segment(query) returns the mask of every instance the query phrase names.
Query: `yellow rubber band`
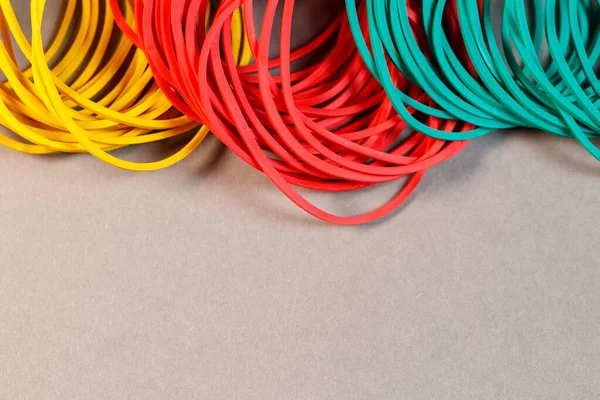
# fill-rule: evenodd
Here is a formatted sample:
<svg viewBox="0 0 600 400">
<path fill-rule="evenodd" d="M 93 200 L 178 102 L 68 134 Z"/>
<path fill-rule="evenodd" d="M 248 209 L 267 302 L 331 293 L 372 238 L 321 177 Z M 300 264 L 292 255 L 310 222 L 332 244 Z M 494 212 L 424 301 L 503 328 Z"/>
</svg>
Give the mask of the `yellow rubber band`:
<svg viewBox="0 0 600 400">
<path fill-rule="evenodd" d="M 6 76 L 6 82 L 0 83 L 0 123 L 22 140 L 18 140 L 0 133 L 0 143 L 15 150 L 32 154 L 46 154 L 58 152 L 88 152 L 104 162 L 124 169 L 140 171 L 156 170 L 175 164 L 191 153 L 208 134 L 208 129 L 176 111 L 155 83 L 145 57 L 117 27 L 110 11 L 109 0 L 67 0 L 63 16 L 54 39 L 48 49 L 44 50 L 41 28 L 46 0 L 31 0 L 31 44 L 21 28 L 11 4 L 11 0 L 0 0 L 0 68 Z M 124 160 L 107 153 L 118 148 L 164 140 L 193 130 L 197 131 L 186 145 L 174 154 L 159 161 L 143 163 Z M 248 64 L 250 52 L 244 34 L 242 14 L 232 24 L 233 50 L 241 56 L 236 60 L 239 64 Z M 11 37 L 31 64 L 30 68 L 21 71 L 17 64 Z M 133 11 L 128 1 L 123 13 L 130 26 L 134 23 Z"/>
</svg>

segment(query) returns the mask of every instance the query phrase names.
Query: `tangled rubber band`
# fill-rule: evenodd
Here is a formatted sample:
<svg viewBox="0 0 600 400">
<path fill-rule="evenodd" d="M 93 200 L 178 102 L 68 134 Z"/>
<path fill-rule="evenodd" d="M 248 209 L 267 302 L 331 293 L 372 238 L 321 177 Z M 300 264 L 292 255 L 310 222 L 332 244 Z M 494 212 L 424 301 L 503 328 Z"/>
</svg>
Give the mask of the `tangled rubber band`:
<svg viewBox="0 0 600 400">
<path fill-rule="evenodd" d="M 472 139 L 499 129 L 522 127 L 541 129 L 557 135 L 576 138 L 591 154 L 600 159 L 600 152 L 589 140 L 600 135 L 600 87 L 595 66 L 600 54 L 600 27 L 596 23 L 600 13 L 597 0 L 550 1 L 534 0 L 505 0 L 501 14 L 500 41 L 494 35 L 496 28 L 492 6 L 500 6 L 490 0 L 365 0 L 369 18 L 367 36 L 358 19 L 356 0 L 346 0 L 351 28 L 365 62 L 386 91 L 396 109 L 409 125 L 432 137 L 448 140 Z M 407 115 L 409 106 L 427 114 L 466 122 L 475 127 L 465 132 L 448 132 L 426 126 Z M 398 71 L 422 88 L 436 104 L 434 108 L 407 98 L 390 77 Z M 415 16 L 409 8 L 419 2 L 417 17 L 426 29 L 427 41 L 418 41 L 411 28 Z M 448 14 L 457 14 L 458 25 L 451 24 Z M 461 50 L 466 50 L 468 65 L 463 60 Z M 548 57 L 545 56 L 543 42 L 547 43 Z M 388 59 L 394 60 L 391 69 Z"/>
<path fill-rule="evenodd" d="M 395 210 L 415 189 L 428 169 L 460 152 L 469 140 L 499 129 L 518 127 L 534 128 L 577 139 L 598 160 L 600 152 L 590 140 L 600 135 L 600 82 L 597 75 L 600 52 L 600 0 L 504 0 L 499 21 L 493 19 L 492 0 L 348 0 L 334 22 L 311 42 L 297 49 L 290 48 L 295 0 L 283 0 L 278 58 L 268 56 L 279 0 L 268 0 L 259 35 L 254 24 L 253 0 L 222 0 L 212 14 L 209 0 L 124 0 L 123 9 L 117 0 L 68 0 L 55 39 L 45 51 L 41 31 L 46 0 L 31 0 L 31 44 L 23 32 L 9 0 L 0 0 L 0 69 L 7 78 L 0 86 L 0 123 L 18 136 L 0 135 L 1 144 L 26 153 L 87 152 L 112 165 L 131 170 L 152 170 L 172 165 L 190 154 L 211 130 L 237 156 L 266 175 L 292 202 L 319 219 L 340 224 L 366 224 Z M 373 211 L 354 216 L 338 216 L 318 208 L 299 193 L 296 187 L 335 192 L 353 190 L 397 180 L 402 186 L 392 199 Z M 157 162 L 140 163 L 119 159 L 110 152 L 128 146 L 164 140 L 196 129 L 195 135 L 177 153 Z M 18 68 L 13 40 L 32 66 L 24 70 Z"/>
<path fill-rule="evenodd" d="M 206 32 L 194 22 L 205 18 L 208 0 L 138 0 L 135 5 L 138 34 L 133 34 L 129 26 L 121 26 L 145 52 L 159 85 L 177 108 L 199 122 L 206 123 L 221 141 L 248 164 L 264 172 L 285 195 L 307 212 L 322 220 L 342 224 L 361 224 L 380 218 L 397 208 L 415 188 L 428 168 L 453 156 L 466 146 L 466 142 L 449 142 L 429 138 L 417 132 L 406 132 L 406 125 L 393 109 L 384 92 L 365 66 L 352 42 L 351 32 L 344 12 L 314 40 L 296 51 L 291 49 L 290 42 L 294 0 L 284 1 L 280 39 L 280 57 L 269 59 L 272 28 L 278 0 L 268 0 L 259 40 L 254 25 L 253 4 L 251 0 L 225 0 L 220 3 Z M 402 188 L 392 200 L 376 210 L 357 216 L 337 216 L 319 209 L 300 195 L 292 185 L 323 191 L 348 191 L 407 177 Z M 239 48 L 232 46 L 231 26 L 241 19 L 240 9 L 244 12 L 245 30 L 255 64 L 239 67 L 234 63 Z M 410 97 L 426 103 L 427 99 L 419 88 L 398 74 L 390 78 Z M 440 130 L 461 130 L 468 126 L 451 121 L 427 116 L 422 123 Z M 319 59 L 308 67 L 292 72 L 292 63 L 313 58 Z M 323 55 L 324 46 L 333 39 L 334 47 Z"/>
<path fill-rule="evenodd" d="M 44 50 L 41 30 L 45 0 L 31 0 L 32 42 L 28 41 L 16 17 L 10 0 L 0 0 L 0 68 L 8 80 L 0 85 L 0 123 L 22 139 L 18 140 L 6 135 L 0 135 L 0 143 L 19 151 L 34 154 L 44 154 L 58 152 L 88 152 L 108 163 L 121 168 L 133 170 L 155 170 L 174 164 L 190 154 L 208 133 L 207 127 L 198 128 L 197 122 L 177 112 L 155 83 L 144 55 L 117 29 L 107 0 L 67 1 L 57 33 L 48 49 Z M 125 161 L 108 153 L 113 150 L 126 146 L 161 141 L 193 130 L 197 131 L 187 144 L 174 154 L 160 161 L 145 163 Z M 11 41 L 11 36 L 32 65 L 22 72 L 17 65 L 15 53 Z M 127 7 L 124 18 L 133 24 L 132 8 Z M 119 36 L 115 46 L 111 47 L 116 32 Z M 65 46 L 70 35 L 69 45 Z"/>
</svg>

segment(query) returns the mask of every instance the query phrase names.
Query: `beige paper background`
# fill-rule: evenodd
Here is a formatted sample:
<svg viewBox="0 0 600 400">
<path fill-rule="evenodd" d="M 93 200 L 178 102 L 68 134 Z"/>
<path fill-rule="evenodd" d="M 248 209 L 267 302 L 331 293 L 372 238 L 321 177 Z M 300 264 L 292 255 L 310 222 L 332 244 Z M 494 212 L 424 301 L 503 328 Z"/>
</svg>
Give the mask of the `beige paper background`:
<svg viewBox="0 0 600 400">
<path fill-rule="evenodd" d="M 368 226 L 344 228 L 318 222 L 297 209 L 261 174 L 252 170 L 211 139 L 188 159 L 169 170 L 143 174 L 116 170 L 86 155 L 41 157 L 27 156 L 0 147 L 0 399 L 337 399 L 461 399 L 596 399 L 600 397 L 600 270 L 598 262 L 600 166 L 575 142 L 538 132 L 499 132 L 473 142 L 461 156 L 431 170 L 411 200 L 390 217 Z M 306 193 L 308 197 L 329 210 L 344 214 L 369 209 L 393 194 L 395 184 L 346 195 Z M 304 21 L 296 25 L 307 37 L 333 2 L 298 2 Z M 122 151 L 120 155 L 141 159 L 155 158 L 175 149 L 173 145 Z M 47 17 L 58 14 L 58 1 L 48 1 Z M 27 21 L 27 4 L 22 3 L 18 13 Z"/>
</svg>

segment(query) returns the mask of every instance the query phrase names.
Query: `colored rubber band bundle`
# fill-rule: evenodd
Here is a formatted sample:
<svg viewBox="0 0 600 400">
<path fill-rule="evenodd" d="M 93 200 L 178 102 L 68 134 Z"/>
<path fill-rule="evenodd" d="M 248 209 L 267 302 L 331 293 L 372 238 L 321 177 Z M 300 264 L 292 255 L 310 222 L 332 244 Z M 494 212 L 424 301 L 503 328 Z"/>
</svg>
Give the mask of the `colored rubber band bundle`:
<svg viewBox="0 0 600 400">
<path fill-rule="evenodd" d="M 60 152 L 88 152 L 110 164 L 130 170 L 152 170 L 172 165 L 192 152 L 207 134 L 207 128 L 199 129 L 197 123 L 176 111 L 154 82 L 144 56 L 116 27 L 107 1 L 101 0 L 84 1 L 68 0 L 56 34 L 48 49 L 44 50 L 42 39 L 42 24 L 45 5 L 45 0 L 31 0 L 31 44 L 21 28 L 9 0 L 0 0 L 0 31 L 3 39 L 0 43 L 0 68 L 8 80 L 0 85 L 0 123 L 20 138 L 0 135 L 0 143 L 19 151 L 36 154 Z M 198 133 L 180 150 L 164 160 L 148 163 L 138 163 L 119 159 L 108 152 L 122 147 L 164 140 L 192 130 Z M 11 42 L 11 36 L 32 65 L 22 72 L 17 65 L 15 52 Z M 132 22 L 133 13 L 128 9 L 125 15 Z M 116 43 L 111 40 L 118 35 Z"/>
<path fill-rule="evenodd" d="M 50 46 L 44 50 L 42 30 L 46 0 L 30 0 L 31 43 L 19 24 L 10 0 L 0 0 L 0 69 L 7 78 L 0 85 L 0 123 L 15 135 L 0 135 L 0 143 L 18 151 L 34 154 L 87 152 L 112 165 L 126 169 L 143 171 L 168 167 L 190 154 L 210 131 L 247 164 L 263 172 L 289 199 L 316 218 L 339 224 L 365 224 L 392 212 L 414 191 L 428 169 L 459 153 L 469 140 L 499 129 L 518 127 L 535 128 L 578 140 L 598 160 L 600 153 L 590 140 L 600 135 L 600 83 L 597 72 L 600 53 L 600 0 L 506 0 L 501 3 L 491 0 L 345 0 L 346 6 L 326 29 L 300 48 L 291 48 L 295 0 L 268 0 L 260 29 L 254 23 L 253 0 L 222 0 L 213 8 L 209 0 L 67 0 L 61 22 Z M 401 187 L 395 196 L 381 207 L 360 216 L 338 216 L 318 208 L 300 194 L 296 187 L 329 192 L 350 191 L 396 180 Z M 195 134 L 178 152 L 158 162 L 140 163 L 120 159 L 110 152 L 123 147 L 161 141 L 189 132 Z M 282 10 L 278 57 L 269 57 L 278 5 Z M 13 41 L 30 63 L 30 68 L 19 69 Z"/>
<path fill-rule="evenodd" d="M 596 0 L 550 1 L 534 0 L 506 0 L 499 11 L 500 3 L 489 0 L 366 0 L 369 22 L 367 30 L 360 24 L 355 0 L 346 0 L 352 30 L 364 60 L 384 88 L 398 112 L 413 127 L 432 137 L 448 140 L 471 139 L 499 129 L 522 127 L 541 129 L 557 135 L 576 138 L 595 158 L 600 158 L 600 153 L 589 139 L 600 135 L 600 87 L 595 66 L 600 54 L 599 28 L 598 24 L 599 4 Z M 448 132 L 426 126 L 409 116 L 408 108 L 415 108 L 429 115 L 463 121 L 474 126 L 467 132 Z M 437 105 L 433 109 L 427 103 L 415 104 L 414 99 L 409 99 L 393 81 L 392 75 L 399 72 L 422 88 Z M 410 8 L 412 3 L 418 3 L 418 18 L 426 29 L 427 41 L 419 41 L 411 28 L 415 15 Z M 457 14 L 458 26 L 448 22 L 448 14 Z M 468 64 L 463 59 L 460 50 L 467 50 Z M 501 21 L 494 21 L 494 15 L 501 15 Z M 499 41 L 493 34 L 501 31 Z"/>
<path fill-rule="evenodd" d="M 145 52 L 159 84 L 170 99 L 181 111 L 198 121 L 206 124 L 219 139 L 248 164 L 264 172 L 286 196 L 303 209 L 320 219 L 341 224 L 361 224 L 379 218 L 394 210 L 415 188 L 428 168 L 451 157 L 465 147 L 466 142 L 449 142 L 429 138 L 417 132 L 406 132 L 406 125 L 393 109 L 384 92 L 362 62 L 352 39 L 346 15 L 342 11 L 333 24 L 307 45 L 295 50 L 290 45 L 294 1 L 284 1 L 278 58 L 269 59 L 272 28 L 278 1 L 268 1 L 259 38 L 254 27 L 253 1 L 227 0 L 220 2 L 207 31 L 195 22 L 205 18 L 208 0 L 147 0 L 135 2 L 138 35 L 119 16 L 118 5 L 113 1 L 114 10 L 120 25 Z M 292 185 L 323 191 L 348 191 L 407 177 L 397 196 L 383 206 L 367 214 L 349 217 L 333 215 L 316 207 L 299 194 Z M 240 19 L 243 10 L 247 38 L 254 62 L 250 65 L 238 67 L 235 61 L 240 49 L 231 38 L 231 26 Z M 427 102 L 427 98 L 419 88 L 399 75 L 392 78 L 409 97 Z M 467 125 L 428 116 L 422 123 L 440 130 L 460 130 Z M 315 58 L 319 61 L 292 72 L 292 64 Z M 334 47 L 323 52 L 325 44 L 332 41 Z"/>
</svg>

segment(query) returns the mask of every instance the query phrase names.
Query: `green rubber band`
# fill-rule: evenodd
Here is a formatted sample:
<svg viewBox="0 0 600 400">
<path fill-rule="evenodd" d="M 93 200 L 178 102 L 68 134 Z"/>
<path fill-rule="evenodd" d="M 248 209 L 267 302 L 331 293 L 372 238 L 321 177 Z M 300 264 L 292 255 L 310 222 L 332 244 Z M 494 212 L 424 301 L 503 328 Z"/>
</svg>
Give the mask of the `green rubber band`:
<svg viewBox="0 0 600 400">
<path fill-rule="evenodd" d="M 600 82 L 594 68 L 600 57 L 600 28 L 598 24 L 600 0 L 572 0 L 568 1 L 546 0 L 506 0 L 502 9 L 500 37 L 496 39 L 490 0 L 363 0 L 346 0 L 350 26 L 360 54 L 369 69 L 383 87 L 395 108 L 408 125 L 426 135 L 443 140 L 464 140 L 479 137 L 498 129 L 521 127 L 541 129 L 556 135 L 575 138 L 595 157 L 600 159 L 600 152 L 589 139 L 600 137 Z M 453 120 L 472 125 L 473 129 L 462 132 L 447 132 L 428 127 L 408 112 L 414 109 L 427 116 Z M 422 88 L 430 100 L 415 100 L 395 86 L 390 67 Z M 447 33 L 455 28 L 444 25 L 446 13 L 453 11 L 459 20 L 458 36 Z M 366 7 L 367 27 L 362 27 L 358 17 L 358 7 Z M 410 14 L 408 7 L 418 3 L 418 12 Z M 544 41 L 549 49 L 544 55 Z M 457 45 L 464 50 L 457 54 Z M 416 38 L 423 33 L 425 40 Z"/>
</svg>

